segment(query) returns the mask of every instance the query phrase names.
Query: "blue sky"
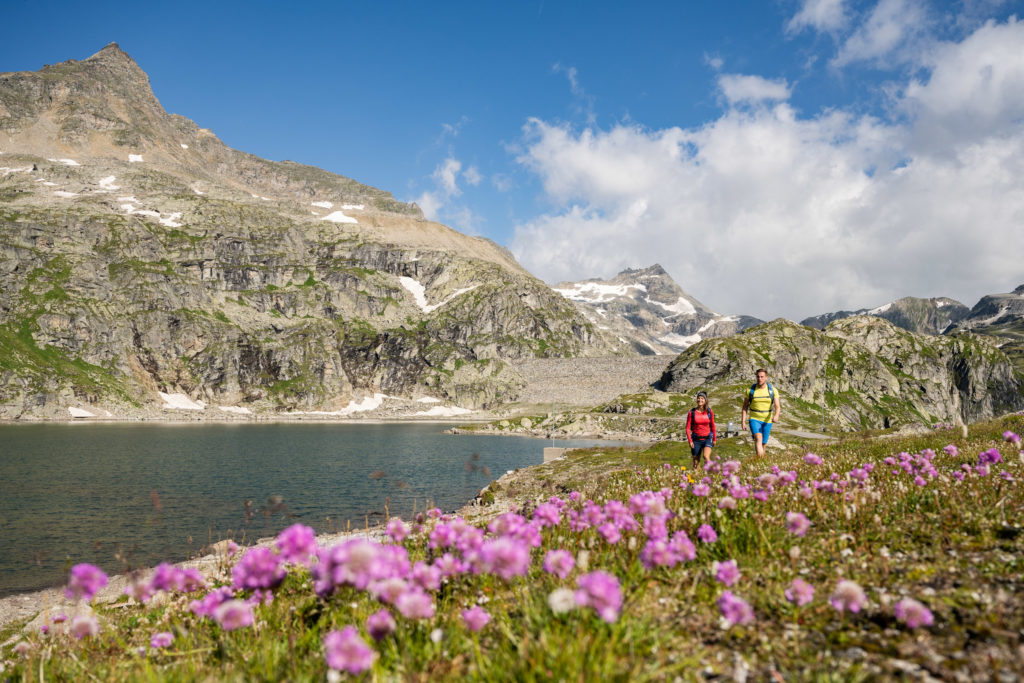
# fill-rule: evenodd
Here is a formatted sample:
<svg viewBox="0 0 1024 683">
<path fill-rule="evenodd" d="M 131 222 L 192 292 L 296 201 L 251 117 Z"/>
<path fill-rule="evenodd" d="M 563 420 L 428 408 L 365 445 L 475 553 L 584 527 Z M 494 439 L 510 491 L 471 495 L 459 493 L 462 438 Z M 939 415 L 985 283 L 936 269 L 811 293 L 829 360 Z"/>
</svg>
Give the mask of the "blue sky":
<svg viewBox="0 0 1024 683">
<path fill-rule="evenodd" d="M 661 263 L 685 290 L 720 312 L 796 319 L 830 310 L 878 306 L 898 296 L 951 296 L 970 306 L 984 293 L 1007 291 L 1024 282 L 1024 26 L 1024 1 L 852 0 L 767 0 L 755 2 L 633 2 L 116 3 L 5 2 L 8 28 L 0 48 L 0 71 L 36 70 L 46 63 L 85 58 L 115 41 L 142 66 L 163 106 L 212 130 L 228 145 L 266 158 L 314 164 L 417 202 L 431 218 L 510 247 L 525 266 L 546 281 L 612 276 L 621 269 Z"/>
</svg>

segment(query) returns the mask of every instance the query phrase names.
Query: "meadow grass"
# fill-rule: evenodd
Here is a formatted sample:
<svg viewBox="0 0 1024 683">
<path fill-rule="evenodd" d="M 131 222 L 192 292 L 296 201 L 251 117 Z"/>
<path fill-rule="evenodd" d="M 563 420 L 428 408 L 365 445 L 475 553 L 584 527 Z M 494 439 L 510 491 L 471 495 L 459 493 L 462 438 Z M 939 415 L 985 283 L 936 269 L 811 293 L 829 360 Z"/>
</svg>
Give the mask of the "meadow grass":
<svg viewBox="0 0 1024 683">
<path fill-rule="evenodd" d="M 358 540 L 318 550 L 319 560 L 305 561 L 302 535 L 279 541 L 257 567 L 255 551 L 241 549 L 195 591 L 150 584 L 145 604 L 130 598 L 93 606 L 97 632 L 76 639 L 67 620 L 15 637 L 3 650 L 3 678 L 10 680 L 330 680 L 351 677 L 373 680 L 683 680 L 718 678 L 849 680 L 932 676 L 978 680 L 1024 673 L 1024 494 L 1024 455 L 1006 433 L 1024 433 L 1024 417 L 1018 414 L 972 425 L 966 438 L 958 429 L 889 439 L 857 435 L 818 447 L 770 451 L 762 458 L 749 457 L 738 441 L 722 440 L 710 470 L 693 470 L 685 444 L 664 442 L 642 449 L 573 450 L 562 460 L 517 472 L 490 486 L 494 501 L 472 523 L 438 511 L 390 527 L 400 542 Z M 200 616 L 193 603 L 227 585 L 253 623 L 236 622 L 224 611 Z M 544 568 L 552 550 L 566 550 L 573 565 L 559 575 Z M 475 606 L 487 613 L 482 625 L 462 613 Z M 371 626 L 376 618 L 393 622 L 393 627 Z M 406 593 L 425 603 L 403 602 Z"/>
</svg>

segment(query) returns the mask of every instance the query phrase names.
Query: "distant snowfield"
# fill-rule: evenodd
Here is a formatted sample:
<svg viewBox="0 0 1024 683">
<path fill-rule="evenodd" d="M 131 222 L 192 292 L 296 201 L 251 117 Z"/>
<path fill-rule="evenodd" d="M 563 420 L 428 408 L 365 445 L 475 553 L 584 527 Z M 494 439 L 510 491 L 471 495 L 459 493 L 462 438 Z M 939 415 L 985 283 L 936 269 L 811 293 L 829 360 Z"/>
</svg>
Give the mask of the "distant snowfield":
<svg viewBox="0 0 1024 683">
<path fill-rule="evenodd" d="M 141 209 L 135 205 L 140 202 L 133 196 L 128 197 L 119 197 L 118 201 L 123 202 L 120 206 L 121 210 L 130 215 L 138 215 L 155 218 L 163 225 L 174 228 L 185 227 L 179 221 L 183 212 L 175 212 L 165 216 L 158 211 L 153 210 Z"/>
<path fill-rule="evenodd" d="M 427 396 L 428 397 L 423 397 L 417 400 L 417 402 L 424 403 L 438 403 L 442 402 L 441 399 L 436 398 Z"/>
<path fill-rule="evenodd" d="M 20 172 L 28 173 L 32 173 L 32 166 L 28 166 L 24 167 L 0 167 L 0 174 L 5 175 L 12 173 L 22 173 Z"/>
<path fill-rule="evenodd" d="M 158 392 L 164 403 L 163 409 L 198 410 L 205 410 L 206 406 L 204 402 L 191 400 L 187 395 L 178 393 L 173 394 L 169 394 L 162 392 Z"/>
<path fill-rule="evenodd" d="M 68 410 L 72 418 L 83 418 L 96 417 L 93 413 L 87 410 L 75 407 L 69 407 Z"/>
<path fill-rule="evenodd" d="M 451 417 L 471 413 L 474 411 L 456 406 L 436 406 L 428 410 L 417 412 L 412 415 L 415 417 Z"/>
<path fill-rule="evenodd" d="M 577 283 L 571 288 L 554 290 L 566 298 L 573 300 L 584 302 L 597 303 L 614 298 L 628 295 L 629 291 L 633 289 L 646 292 L 648 288 L 641 284 L 619 285 L 611 285 L 596 283 Z"/>
<path fill-rule="evenodd" d="M 364 210 L 364 204 L 343 204 L 341 207 L 342 210 L 356 210 L 360 211 Z"/>
<path fill-rule="evenodd" d="M 56 190 L 53 194 L 59 197 L 65 198 L 69 198 L 73 197 L 78 196 L 78 193 L 60 190 Z"/>
<path fill-rule="evenodd" d="M 255 194 L 251 194 L 251 198 L 256 198 L 265 201 L 274 201 L 270 198 Z"/>
<path fill-rule="evenodd" d="M 128 159 L 129 163 L 136 163 L 143 162 L 143 156 L 138 154 L 129 154 Z"/>
<path fill-rule="evenodd" d="M 236 414 L 247 415 L 251 415 L 252 413 L 250 409 L 246 407 L 234 406 L 218 406 L 219 410 L 230 413 Z"/>
<path fill-rule="evenodd" d="M 358 224 L 358 222 L 355 218 L 348 216 L 342 211 L 335 211 L 322 218 L 322 220 L 338 223 Z"/>
<path fill-rule="evenodd" d="M 403 287 L 412 294 L 417 304 L 423 312 L 431 312 L 443 306 L 462 294 L 474 289 L 479 285 L 474 285 L 470 287 L 457 290 L 444 300 L 437 304 L 428 304 L 425 295 L 425 288 L 421 283 L 412 278 L 402 276 L 399 279 Z"/>
<path fill-rule="evenodd" d="M 384 394 L 376 393 L 372 396 L 366 397 L 360 401 L 351 401 L 348 406 L 336 411 L 294 411 L 289 414 L 302 415 L 341 416 L 350 415 L 357 412 L 364 412 L 374 410 L 380 407 L 385 399 L 390 397 Z"/>
<path fill-rule="evenodd" d="M 99 184 L 102 189 L 109 190 L 116 190 L 121 189 L 120 186 L 114 185 L 116 178 L 115 176 L 109 176 L 100 180 Z"/>
<path fill-rule="evenodd" d="M 190 147 L 187 144 L 183 143 L 181 143 L 181 148 L 186 150 Z"/>
<path fill-rule="evenodd" d="M 885 312 L 889 310 L 892 306 L 892 302 L 882 305 L 867 312 L 872 315 L 877 315 Z"/>
<path fill-rule="evenodd" d="M 658 341 L 678 346 L 688 347 L 701 341 L 702 339 L 701 335 L 697 334 L 685 336 L 672 333 L 658 337 Z"/>
<path fill-rule="evenodd" d="M 57 163 L 61 163 L 70 166 L 79 166 L 80 164 L 76 160 L 65 158 L 59 159 L 47 159 L 49 161 Z"/>
<path fill-rule="evenodd" d="M 676 315 L 692 315 L 696 313 L 695 307 L 683 297 L 681 297 L 673 304 L 669 305 L 647 298 L 645 300 L 652 304 L 662 308 Z"/>
<path fill-rule="evenodd" d="M 330 209 L 333 207 L 333 203 L 329 201 L 318 201 L 310 203 L 312 206 L 321 208 Z"/>
</svg>

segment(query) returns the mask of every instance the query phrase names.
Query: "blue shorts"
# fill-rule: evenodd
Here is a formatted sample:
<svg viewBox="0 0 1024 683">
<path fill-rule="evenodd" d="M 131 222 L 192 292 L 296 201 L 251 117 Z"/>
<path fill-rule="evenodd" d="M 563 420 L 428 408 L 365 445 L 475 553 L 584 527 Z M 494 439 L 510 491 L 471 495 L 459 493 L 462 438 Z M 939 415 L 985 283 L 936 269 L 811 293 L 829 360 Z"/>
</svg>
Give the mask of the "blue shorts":
<svg viewBox="0 0 1024 683">
<path fill-rule="evenodd" d="M 772 422 L 764 422 L 750 418 L 749 423 L 749 427 L 753 438 L 758 434 L 762 434 L 762 444 L 766 444 L 768 442 L 770 433 L 772 426 Z"/>
<path fill-rule="evenodd" d="M 714 445 L 714 441 L 713 436 L 709 435 L 705 437 L 701 437 L 693 436 L 693 445 L 691 448 L 692 457 L 697 457 L 701 454 L 704 447 L 712 448 Z"/>
</svg>

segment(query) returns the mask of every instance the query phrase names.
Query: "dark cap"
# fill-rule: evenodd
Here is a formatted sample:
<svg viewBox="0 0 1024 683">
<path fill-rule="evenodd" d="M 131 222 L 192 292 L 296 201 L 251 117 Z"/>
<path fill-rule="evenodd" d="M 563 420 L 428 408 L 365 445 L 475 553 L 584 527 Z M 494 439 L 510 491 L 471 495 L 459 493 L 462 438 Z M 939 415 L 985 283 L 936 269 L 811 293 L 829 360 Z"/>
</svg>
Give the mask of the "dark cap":
<svg viewBox="0 0 1024 683">
<path fill-rule="evenodd" d="M 696 394 L 696 397 L 700 397 L 703 396 L 706 400 L 707 398 L 707 394 L 703 389 Z"/>
</svg>

